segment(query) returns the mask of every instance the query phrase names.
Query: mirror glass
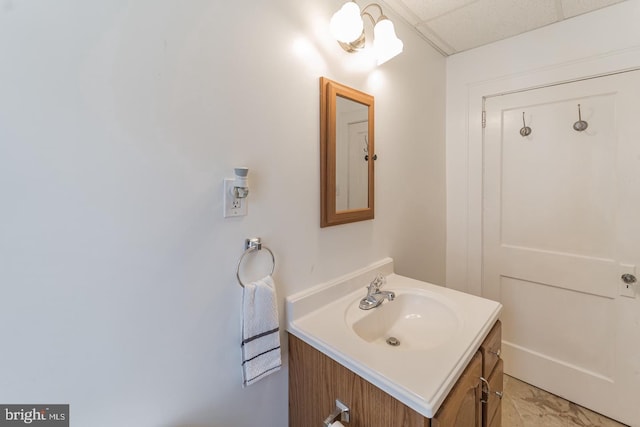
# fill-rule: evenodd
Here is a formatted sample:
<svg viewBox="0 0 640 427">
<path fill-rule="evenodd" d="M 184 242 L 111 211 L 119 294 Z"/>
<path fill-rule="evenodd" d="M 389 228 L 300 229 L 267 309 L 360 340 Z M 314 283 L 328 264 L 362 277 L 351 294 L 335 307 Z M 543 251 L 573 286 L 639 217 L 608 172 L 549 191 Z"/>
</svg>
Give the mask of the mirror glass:
<svg viewBox="0 0 640 427">
<path fill-rule="evenodd" d="M 374 101 L 373 96 L 322 77 L 320 82 L 321 98 L 321 227 L 370 219 L 374 217 L 374 136 Z"/>
<path fill-rule="evenodd" d="M 352 209 L 362 209 L 368 207 L 368 151 L 369 147 L 368 140 L 368 106 L 338 95 L 336 99 L 336 182 L 336 211 L 342 211 Z"/>
</svg>

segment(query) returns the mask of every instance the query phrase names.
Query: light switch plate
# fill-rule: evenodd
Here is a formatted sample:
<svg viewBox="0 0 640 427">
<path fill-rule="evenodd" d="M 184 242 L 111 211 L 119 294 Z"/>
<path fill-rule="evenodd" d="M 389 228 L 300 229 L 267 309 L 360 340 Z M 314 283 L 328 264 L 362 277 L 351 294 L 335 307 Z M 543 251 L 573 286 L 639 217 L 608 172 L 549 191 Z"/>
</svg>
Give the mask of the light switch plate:
<svg viewBox="0 0 640 427">
<path fill-rule="evenodd" d="M 247 198 L 235 198 L 232 194 L 232 190 L 234 186 L 234 179 L 224 179 L 223 208 L 223 215 L 225 218 L 230 217 L 244 216 L 248 214 L 247 213 L 248 203 Z"/>
<path fill-rule="evenodd" d="M 619 284 L 619 295 L 630 298 L 636 298 L 636 287 L 638 286 L 638 282 L 631 284 L 627 284 L 622 280 L 621 276 L 625 274 L 631 274 L 635 276 L 635 265 L 623 264 L 619 264 L 619 274 L 618 278 Z"/>
</svg>

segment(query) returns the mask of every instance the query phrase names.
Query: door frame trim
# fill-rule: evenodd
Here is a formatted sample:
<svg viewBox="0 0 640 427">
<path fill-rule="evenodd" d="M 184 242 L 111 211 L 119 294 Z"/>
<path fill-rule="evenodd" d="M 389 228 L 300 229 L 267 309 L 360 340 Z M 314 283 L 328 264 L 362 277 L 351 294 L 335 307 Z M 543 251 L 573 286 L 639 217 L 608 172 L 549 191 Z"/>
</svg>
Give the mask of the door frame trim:
<svg viewBox="0 0 640 427">
<path fill-rule="evenodd" d="M 585 76 L 577 78 L 544 84 L 524 88 L 507 91 L 505 91 L 483 96 L 483 112 L 484 110 L 485 99 L 503 96 L 546 88 L 590 80 L 622 74 L 636 71 L 640 71 L 640 66 L 625 69 L 603 73 Z"/>
</svg>

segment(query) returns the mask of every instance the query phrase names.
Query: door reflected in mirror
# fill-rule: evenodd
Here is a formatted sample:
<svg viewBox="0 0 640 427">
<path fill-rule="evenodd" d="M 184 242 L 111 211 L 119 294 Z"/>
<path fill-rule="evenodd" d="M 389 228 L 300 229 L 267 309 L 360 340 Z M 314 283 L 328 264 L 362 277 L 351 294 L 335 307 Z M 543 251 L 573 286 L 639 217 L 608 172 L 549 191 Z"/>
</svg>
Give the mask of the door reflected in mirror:
<svg viewBox="0 0 640 427">
<path fill-rule="evenodd" d="M 370 219 L 374 219 L 374 100 L 373 96 L 322 77 L 320 81 L 321 141 L 321 227 Z"/>
<path fill-rule="evenodd" d="M 356 102 L 338 95 L 336 102 L 336 211 L 343 211 L 353 209 L 363 209 L 368 207 L 368 162 L 369 140 L 368 117 L 368 106 Z"/>
</svg>

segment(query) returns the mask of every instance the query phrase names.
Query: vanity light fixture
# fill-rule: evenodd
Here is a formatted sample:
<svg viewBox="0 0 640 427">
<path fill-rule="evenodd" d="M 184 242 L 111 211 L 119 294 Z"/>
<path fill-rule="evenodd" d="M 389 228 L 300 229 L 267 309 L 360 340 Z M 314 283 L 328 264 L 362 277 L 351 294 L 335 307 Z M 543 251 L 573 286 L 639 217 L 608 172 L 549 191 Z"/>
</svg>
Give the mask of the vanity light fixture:
<svg viewBox="0 0 640 427">
<path fill-rule="evenodd" d="M 372 3 L 364 7 L 361 11 L 358 5 L 353 0 L 344 4 L 339 11 L 334 14 L 330 22 L 330 32 L 344 50 L 351 53 L 356 52 L 363 49 L 365 45 L 365 35 L 363 17 L 366 16 L 370 19 L 373 25 L 373 51 L 379 66 L 403 51 L 403 43 L 396 35 L 393 23 L 385 16 L 380 5 L 376 3 Z M 366 10 L 373 7 L 379 9 L 379 16 L 377 20 Z"/>
</svg>

